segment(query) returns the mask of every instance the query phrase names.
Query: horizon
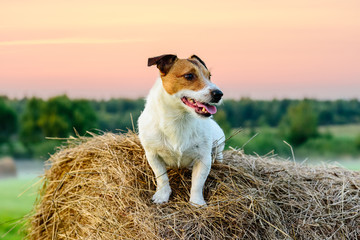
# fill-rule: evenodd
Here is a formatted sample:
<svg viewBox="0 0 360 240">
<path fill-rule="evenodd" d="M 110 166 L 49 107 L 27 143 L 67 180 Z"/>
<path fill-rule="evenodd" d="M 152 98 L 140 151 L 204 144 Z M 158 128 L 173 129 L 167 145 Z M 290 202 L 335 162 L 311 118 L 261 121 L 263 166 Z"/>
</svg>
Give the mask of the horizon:
<svg viewBox="0 0 360 240">
<path fill-rule="evenodd" d="M 359 65 L 360 57 L 360 1 L 350 0 L 345 2 L 336 0 L 298 1 L 275 0 L 271 2 L 260 0 L 255 2 L 250 0 L 240 1 L 233 0 L 226 3 L 198 1 L 194 2 L 186 0 L 176 6 L 165 1 L 153 2 L 142 0 L 136 3 L 124 3 L 113 0 L 99 2 L 81 0 L 76 2 L 64 1 L 55 3 L 42 0 L 33 0 L 20 3 L 9 0 L 0 2 L 0 94 L 15 98 L 30 96 L 45 98 L 65 94 L 72 98 L 100 99 L 121 98 L 145 98 L 159 74 L 156 67 L 146 67 L 147 58 L 169 53 L 177 54 L 181 59 L 195 54 L 202 58 L 212 73 L 212 80 L 223 90 L 225 99 L 236 99 L 245 98 L 270 100 L 275 99 L 302 99 L 307 98 L 323 100 L 348 99 L 360 99 L 360 70 Z"/>
<path fill-rule="evenodd" d="M 32 96 L 12 97 L 7 95 L 0 94 L 0 98 L 6 98 L 10 100 L 11 101 L 16 101 L 27 100 L 33 98 L 37 98 L 46 101 L 52 98 L 54 98 L 64 96 L 68 97 L 71 100 L 78 100 L 101 101 L 105 101 L 121 99 L 124 100 L 146 100 L 147 96 L 133 97 L 121 97 L 123 96 L 116 97 L 102 98 L 86 97 L 82 97 L 76 96 L 72 97 L 65 93 L 60 93 L 60 94 L 44 97 L 32 95 L 34 96 Z M 256 101 L 271 101 L 275 100 L 280 101 L 284 100 L 297 101 L 309 100 L 320 101 L 351 101 L 355 100 L 356 101 L 360 101 L 360 97 L 358 98 L 343 98 L 325 99 L 309 97 L 295 98 L 267 98 L 269 99 L 262 98 L 264 99 L 258 98 L 253 98 L 246 96 L 242 96 L 238 98 L 223 98 L 224 101 L 232 100 L 235 101 L 247 100 Z M 223 105 L 221 103 L 219 106 Z"/>
</svg>

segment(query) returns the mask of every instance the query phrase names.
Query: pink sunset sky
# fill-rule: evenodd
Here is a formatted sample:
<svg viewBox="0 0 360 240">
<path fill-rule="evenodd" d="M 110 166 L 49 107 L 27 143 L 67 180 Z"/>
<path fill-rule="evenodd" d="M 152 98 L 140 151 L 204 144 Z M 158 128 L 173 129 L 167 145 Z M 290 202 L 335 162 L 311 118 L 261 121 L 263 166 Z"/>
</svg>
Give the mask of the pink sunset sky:
<svg viewBox="0 0 360 240">
<path fill-rule="evenodd" d="M 45 98 L 65 93 L 74 98 L 80 97 L 106 99 L 113 97 L 145 97 L 158 75 L 156 67 L 147 68 L 147 58 L 167 53 L 174 53 L 183 58 L 196 54 L 204 60 L 211 71 L 213 80 L 223 91 L 227 98 L 253 97 L 257 99 L 313 97 L 321 99 L 360 98 L 360 0 L 287 0 L 183 1 L 99 1 L 85 0 L 69 1 L 1 0 L 0 5 L 0 95 L 7 95 L 11 97 L 36 96 Z"/>
</svg>

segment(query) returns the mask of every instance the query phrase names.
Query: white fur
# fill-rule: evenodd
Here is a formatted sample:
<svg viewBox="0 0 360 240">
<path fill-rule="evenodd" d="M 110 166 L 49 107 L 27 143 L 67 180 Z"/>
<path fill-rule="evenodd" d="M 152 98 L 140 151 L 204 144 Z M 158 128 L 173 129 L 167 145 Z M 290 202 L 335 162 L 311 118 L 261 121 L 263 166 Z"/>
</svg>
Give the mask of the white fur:
<svg viewBox="0 0 360 240">
<path fill-rule="evenodd" d="M 203 187 L 211 168 L 212 160 L 212 153 L 216 152 L 215 157 L 218 161 L 222 161 L 222 153 L 224 146 L 225 137 L 222 130 L 213 119 L 199 116 L 193 109 L 187 106 L 181 101 L 181 97 L 186 96 L 200 101 L 209 102 L 209 90 L 217 87 L 210 82 L 203 90 L 197 91 L 184 90 L 172 95 L 168 94 L 163 87 L 161 79 L 159 78 L 148 95 L 145 108 L 138 120 L 139 134 L 140 140 L 145 150 L 147 159 L 157 179 L 157 189 L 152 199 L 156 203 L 163 203 L 168 201 L 171 191 L 167 174 L 166 167 L 193 167 L 192 174 L 192 183 L 190 197 L 190 202 L 195 205 L 206 205 L 203 196 Z"/>
</svg>

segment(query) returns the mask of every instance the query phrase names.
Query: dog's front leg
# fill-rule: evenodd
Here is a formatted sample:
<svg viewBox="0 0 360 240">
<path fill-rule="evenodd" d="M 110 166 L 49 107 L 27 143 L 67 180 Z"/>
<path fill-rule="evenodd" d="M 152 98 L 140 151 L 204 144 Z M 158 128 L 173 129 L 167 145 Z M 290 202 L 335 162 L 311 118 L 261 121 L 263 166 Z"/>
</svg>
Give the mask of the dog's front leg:
<svg viewBox="0 0 360 240">
<path fill-rule="evenodd" d="M 207 178 L 211 168 L 211 157 L 210 157 L 196 161 L 193 167 L 192 176 L 192 180 L 190 198 L 190 203 L 193 205 L 200 205 L 198 206 L 206 205 L 206 203 L 203 197 L 203 190 L 204 184 Z"/>
<path fill-rule="evenodd" d="M 164 203 L 168 201 L 171 193 L 171 189 L 169 183 L 166 166 L 162 159 L 160 159 L 158 155 L 155 153 L 146 151 L 146 156 L 150 166 L 152 169 L 155 175 L 157 184 L 157 188 L 156 192 L 153 196 L 152 198 L 153 202 L 159 204 Z"/>
</svg>

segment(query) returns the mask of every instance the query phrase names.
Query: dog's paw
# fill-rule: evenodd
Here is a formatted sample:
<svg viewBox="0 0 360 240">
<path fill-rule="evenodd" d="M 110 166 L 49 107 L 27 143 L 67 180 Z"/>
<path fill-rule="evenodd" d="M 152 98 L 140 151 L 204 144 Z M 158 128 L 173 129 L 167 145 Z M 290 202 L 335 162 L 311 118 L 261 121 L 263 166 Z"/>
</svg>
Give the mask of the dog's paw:
<svg viewBox="0 0 360 240">
<path fill-rule="evenodd" d="M 197 207 L 204 206 L 206 206 L 206 202 L 205 201 L 203 198 L 190 198 L 190 204 Z"/>
<path fill-rule="evenodd" d="M 222 163 L 223 161 L 223 154 L 222 153 L 218 153 L 216 157 L 216 161 L 219 163 Z"/>
<path fill-rule="evenodd" d="M 171 189 L 169 185 L 165 186 L 156 191 L 157 192 L 153 195 L 152 200 L 154 203 L 159 204 L 168 202 L 171 193 Z"/>
<path fill-rule="evenodd" d="M 222 158 L 220 159 L 216 159 L 216 162 L 219 163 L 223 163 L 223 159 Z"/>
</svg>

